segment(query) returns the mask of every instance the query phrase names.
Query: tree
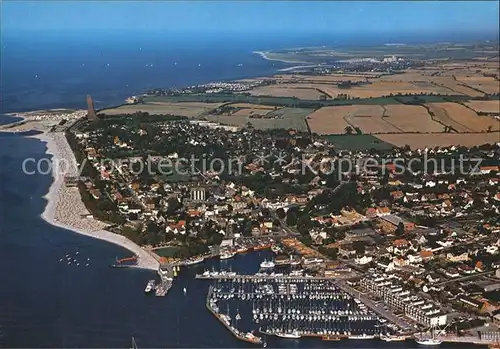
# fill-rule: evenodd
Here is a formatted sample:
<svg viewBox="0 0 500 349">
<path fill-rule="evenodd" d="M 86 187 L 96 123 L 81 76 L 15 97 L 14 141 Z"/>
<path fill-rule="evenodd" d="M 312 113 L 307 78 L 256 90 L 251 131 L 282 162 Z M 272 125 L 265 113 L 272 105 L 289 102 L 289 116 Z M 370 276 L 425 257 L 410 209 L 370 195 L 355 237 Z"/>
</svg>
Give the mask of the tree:
<svg viewBox="0 0 500 349">
<path fill-rule="evenodd" d="M 336 261 L 338 253 L 338 249 L 336 248 L 327 248 L 322 246 L 318 248 L 319 252 L 331 259 Z"/>
<path fill-rule="evenodd" d="M 362 241 L 356 241 L 353 243 L 353 247 L 358 255 L 361 255 L 365 253 L 366 247 L 365 243 Z"/>
<path fill-rule="evenodd" d="M 353 129 L 352 127 L 348 125 L 349 126 L 344 127 L 346 128 L 344 129 L 346 134 L 351 134 L 353 133 Z"/>
<path fill-rule="evenodd" d="M 396 237 L 397 236 L 401 236 L 403 235 L 405 231 L 405 227 L 403 222 L 399 222 L 399 223 L 395 232 Z"/>
<path fill-rule="evenodd" d="M 290 226 L 295 226 L 297 223 L 298 218 L 296 213 L 293 210 L 289 210 L 287 214 L 286 220 L 286 224 Z"/>
<path fill-rule="evenodd" d="M 278 208 L 276 211 L 277 216 L 281 219 L 284 219 L 286 216 L 286 214 L 283 208 Z"/>
<path fill-rule="evenodd" d="M 182 205 L 176 197 L 169 197 L 167 201 L 168 208 L 168 212 L 173 213 L 171 212 L 175 212 L 178 210 L 182 207 Z"/>
</svg>

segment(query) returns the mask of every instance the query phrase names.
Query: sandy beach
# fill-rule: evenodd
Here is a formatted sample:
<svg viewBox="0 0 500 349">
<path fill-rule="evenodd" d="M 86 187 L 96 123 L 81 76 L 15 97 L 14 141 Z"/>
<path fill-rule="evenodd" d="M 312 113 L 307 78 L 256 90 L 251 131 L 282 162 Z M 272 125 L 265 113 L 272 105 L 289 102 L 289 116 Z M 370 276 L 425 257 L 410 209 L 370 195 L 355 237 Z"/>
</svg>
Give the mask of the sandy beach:
<svg viewBox="0 0 500 349">
<path fill-rule="evenodd" d="M 68 187 L 64 185 L 64 176 L 78 176 L 78 170 L 76 160 L 63 133 L 44 133 L 33 137 L 47 143 L 47 154 L 52 155 L 52 163 L 65 159 L 67 163 L 72 164 L 66 171 L 66 175 L 60 171 L 53 171 L 53 182 L 48 192 L 44 197 L 48 201 L 44 211 L 41 216 L 44 220 L 53 225 L 64 228 L 83 235 L 102 240 L 118 245 L 127 249 L 138 256 L 137 267 L 152 270 L 158 270 L 159 266 L 159 262 L 148 252 L 125 237 L 105 230 L 106 224 L 91 217 L 85 218 L 89 213 L 81 199 L 79 191 L 77 187 Z"/>
<path fill-rule="evenodd" d="M 260 55 L 263 59 L 271 61 L 277 61 L 289 64 L 310 64 L 311 62 L 302 61 L 296 60 L 288 60 L 272 58 L 269 56 L 270 52 L 262 51 L 253 51 L 254 54 L 256 54 Z"/>
</svg>

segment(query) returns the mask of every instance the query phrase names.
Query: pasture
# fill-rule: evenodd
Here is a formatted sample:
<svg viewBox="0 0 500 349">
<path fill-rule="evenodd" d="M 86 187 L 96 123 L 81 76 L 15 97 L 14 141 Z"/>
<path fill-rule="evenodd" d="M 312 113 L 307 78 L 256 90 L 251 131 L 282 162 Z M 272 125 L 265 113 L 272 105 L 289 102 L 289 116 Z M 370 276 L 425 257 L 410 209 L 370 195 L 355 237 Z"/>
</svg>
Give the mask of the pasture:
<svg viewBox="0 0 500 349">
<path fill-rule="evenodd" d="M 389 150 L 395 147 L 391 144 L 374 136 L 368 135 L 325 135 L 323 138 L 334 144 L 336 148 L 354 151 L 375 149 L 378 150 Z"/>
</svg>

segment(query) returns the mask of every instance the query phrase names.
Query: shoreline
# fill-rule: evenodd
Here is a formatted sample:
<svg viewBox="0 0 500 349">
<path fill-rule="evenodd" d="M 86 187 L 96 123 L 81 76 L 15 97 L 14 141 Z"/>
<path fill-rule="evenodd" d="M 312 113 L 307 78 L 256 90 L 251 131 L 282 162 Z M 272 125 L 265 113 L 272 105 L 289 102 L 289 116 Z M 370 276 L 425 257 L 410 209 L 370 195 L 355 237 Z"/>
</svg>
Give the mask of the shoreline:
<svg viewBox="0 0 500 349">
<path fill-rule="evenodd" d="M 262 58 L 269 61 L 276 61 L 288 64 L 312 64 L 311 62 L 294 60 L 288 60 L 272 58 L 269 57 L 269 51 L 254 51 L 251 53 L 258 54 Z"/>
<path fill-rule="evenodd" d="M 106 241 L 126 249 L 138 256 L 136 268 L 158 271 L 160 263 L 152 255 L 141 247 L 122 235 L 117 234 L 104 230 L 106 224 L 93 218 L 83 218 L 79 215 L 84 212 L 88 212 L 81 198 L 78 188 L 73 187 L 69 188 L 64 186 L 64 176 L 60 173 L 54 173 L 57 171 L 52 171 L 52 182 L 47 193 L 42 197 L 48 201 L 40 218 L 50 224 L 73 232 L 79 234 L 97 239 Z M 61 159 L 70 160 L 72 164 L 76 164 L 73 152 L 69 149 L 69 145 L 66 140 L 64 134 L 53 134 L 53 136 L 45 133 L 33 136 L 29 136 L 29 138 L 35 138 L 45 143 L 47 147 L 46 154 L 52 156 L 52 164 Z M 59 206 L 66 206 L 72 210 L 63 213 Z M 59 147 L 66 146 L 67 150 L 65 154 Z M 72 158 L 68 159 L 68 155 Z"/>
</svg>

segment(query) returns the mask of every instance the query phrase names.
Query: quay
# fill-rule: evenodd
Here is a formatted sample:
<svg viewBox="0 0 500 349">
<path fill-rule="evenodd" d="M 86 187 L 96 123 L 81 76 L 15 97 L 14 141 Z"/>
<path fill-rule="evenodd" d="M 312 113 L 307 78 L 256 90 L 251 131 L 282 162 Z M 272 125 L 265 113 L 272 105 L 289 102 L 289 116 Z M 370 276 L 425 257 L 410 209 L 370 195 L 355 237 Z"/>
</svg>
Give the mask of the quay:
<svg viewBox="0 0 500 349">
<path fill-rule="evenodd" d="M 388 311 L 374 303 L 371 299 L 361 293 L 348 285 L 344 282 L 337 282 L 338 287 L 345 292 L 349 294 L 353 297 L 358 299 L 371 309 L 376 313 L 387 319 L 395 324 L 401 328 L 410 331 L 412 328 L 412 326 L 398 317 L 393 313 Z"/>
<path fill-rule="evenodd" d="M 436 338 L 444 343 L 458 343 L 469 344 L 489 346 L 493 345 L 497 343 L 498 343 L 499 338 L 497 336 L 497 339 L 491 338 L 480 338 L 476 336 L 441 336 Z"/>
</svg>

